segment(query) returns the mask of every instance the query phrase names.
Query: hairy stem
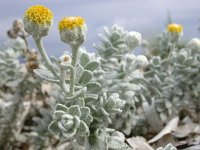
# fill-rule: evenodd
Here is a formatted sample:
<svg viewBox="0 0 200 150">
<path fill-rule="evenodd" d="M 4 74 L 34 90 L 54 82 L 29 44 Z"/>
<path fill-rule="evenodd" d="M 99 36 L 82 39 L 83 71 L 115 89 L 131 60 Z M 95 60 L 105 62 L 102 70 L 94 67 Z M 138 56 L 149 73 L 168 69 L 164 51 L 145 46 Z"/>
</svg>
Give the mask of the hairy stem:
<svg viewBox="0 0 200 150">
<path fill-rule="evenodd" d="M 77 46 L 73 46 L 71 47 L 72 49 L 72 60 L 71 65 L 74 67 L 70 69 L 70 95 L 72 96 L 74 94 L 75 84 L 76 69 L 78 57 L 79 47 Z"/>
<path fill-rule="evenodd" d="M 60 85 L 63 89 L 64 91 L 68 93 L 69 90 L 68 89 L 65 82 L 66 72 L 66 70 L 65 69 L 61 67 L 60 70 L 61 68 L 60 79 Z"/>
<path fill-rule="evenodd" d="M 172 56 L 172 52 L 173 52 L 176 46 L 177 45 L 173 43 L 170 47 L 170 49 L 169 54 L 167 60 L 168 58 L 168 62 Z"/>
<path fill-rule="evenodd" d="M 56 78 L 60 79 L 60 82 L 58 84 L 67 95 L 68 91 L 68 90 L 66 86 L 65 79 L 66 72 L 61 69 L 61 73 L 60 77 L 54 68 L 51 61 L 48 56 L 43 45 L 42 40 L 41 38 L 34 38 L 35 42 L 42 57 L 46 63 L 47 68 L 49 69 Z"/>
<path fill-rule="evenodd" d="M 42 40 L 40 37 L 39 39 L 35 39 L 35 42 L 42 57 L 46 63 L 47 68 L 52 72 L 55 77 L 59 78 L 58 74 L 57 73 L 53 67 L 52 63 L 49 58 L 47 54 L 43 45 Z"/>
</svg>

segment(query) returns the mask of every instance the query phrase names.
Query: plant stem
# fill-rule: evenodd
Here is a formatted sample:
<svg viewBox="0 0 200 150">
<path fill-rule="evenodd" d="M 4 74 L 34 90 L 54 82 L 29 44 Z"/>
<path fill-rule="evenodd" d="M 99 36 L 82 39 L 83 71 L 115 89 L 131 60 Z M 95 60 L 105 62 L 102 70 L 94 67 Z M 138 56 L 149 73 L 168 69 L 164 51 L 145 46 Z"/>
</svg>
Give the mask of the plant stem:
<svg viewBox="0 0 200 150">
<path fill-rule="evenodd" d="M 43 58 L 46 63 L 48 69 L 52 72 L 55 77 L 59 78 L 58 74 L 57 73 L 53 67 L 53 66 L 47 54 L 43 45 L 42 40 L 41 38 L 37 39 L 36 38 L 34 39 L 39 51 Z"/>
<path fill-rule="evenodd" d="M 61 71 L 60 74 L 60 85 L 67 94 L 69 90 L 68 89 L 65 82 L 66 72 L 66 70 L 65 69 L 61 67 L 60 70 Z"/>
<path fill-rule="evenodd" d="M 73 46 L 71 47 L 72 51 L 72 60 L 71 65 L 74 67 L 70 69 L 70 96 L 73 96 L 75 87 L 75 82 L 76 78 L 75 80 L 76 74 L 76 69 L 78 57 L 79 47 L 77 46 Z"/>
<path fill-rule="evenodd" d="M 54 68 L 51 61 L 48 56 L 43 45 L 42 40 L 41 38 L 34 38 L 35 42 L 42 57 L 46 63 L 47 68 L 49 69 L 54 76 L 58 79 L 60 79 L 60 82 L 57 84 L 61 87 L 65 94 L 68 94 L 68 90 L 66 86 L 65 79 L 66 71 L 65 71 L 61 69 L 61 73 L 60 77 Z"/>
<path fill-rule="evenodd" d="M 22 38 L 24 39 L 26 46 L 27 50 L 26 48 L 26 52 L 29 51 L 29 47 L 26 34 L 24 29 L 23 31 L 22 29 L 21 34 L 22 32 Z"/>
</svg>

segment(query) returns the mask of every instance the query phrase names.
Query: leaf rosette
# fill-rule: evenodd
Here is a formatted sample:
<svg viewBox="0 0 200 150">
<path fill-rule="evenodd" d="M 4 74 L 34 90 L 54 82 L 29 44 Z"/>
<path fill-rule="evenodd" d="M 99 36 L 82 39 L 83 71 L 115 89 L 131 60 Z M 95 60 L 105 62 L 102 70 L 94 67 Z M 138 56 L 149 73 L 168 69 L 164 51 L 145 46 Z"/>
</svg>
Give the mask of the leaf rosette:
<svg viewBox="0 0 200 150">
<path fill-rule="evenodd" d="M 90 109 L 87 107 L 81 107 L 81 108 L 77 105 L 73 105 L 68 108 L 67 106 L 61 104 L 57 104 L 56 107 L 56 109 L 53 113 L 52 118 L 53 116 L 53 121 L 50 123 L 49 128 L 50 132 L 54 134 L 59 134 L 60 137 L 63 138 L 69 139 L 73 137 L 74 136 L 82 136 L 89 135 L 89 130 L 88 125 L 93 121 L 93 117 L 90 114 Z"/>
</svg>

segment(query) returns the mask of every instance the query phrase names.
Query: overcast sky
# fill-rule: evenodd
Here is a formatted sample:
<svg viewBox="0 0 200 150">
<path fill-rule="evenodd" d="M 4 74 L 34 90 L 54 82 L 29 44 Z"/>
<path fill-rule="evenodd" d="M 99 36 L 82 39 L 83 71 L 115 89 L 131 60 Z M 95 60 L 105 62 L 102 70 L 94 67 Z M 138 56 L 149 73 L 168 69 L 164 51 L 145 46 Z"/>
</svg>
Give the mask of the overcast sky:
<svg viewBox="0 0 200 150">
<path fill-rule="evenodd" d="M 45 45 L 48 49 L 48 53 L 58 56 L 65 50 L 69 49 L 64 43 L 60 42 L 57 27 L 59 20 L 66 16 L 81 16 L 85 18 L 88 26 L 88 31 L 87 40 L 84 45 L 90 51 L 94 51 L 92 44 L 96 41 L 98 41 L 97 33 L 102 32 L 102 26 L 110 26 L 116 23 L 123 26 L 129 31 L 133 30 L 138 31 L 142 33 L 143 37 L 149 39 L 151 36 L 161 32 L 164 30 L 168 12 L 170 12 L 173 20 L 176 23 L 184 25 L 184 36 L 188 39 L 194 37 L 199 37 L 199 33 L 197 29 L 200 25 L 200 0 L 0 0 L 0 43 L 3 43 L 7 38 L 6 32 L 11 26 L 13 20 L 22 18 L 24 13 L 27 8 L 33 5 L 40 4 L 44 5 L 50 8 L 54 13 L 54 24 L 50 31 L 49 36 L 45 38 Z M 28 41 L 32 42 L 31 37 Z M 31 47 L 34 47 L 33 43 Z"/>
</svg>

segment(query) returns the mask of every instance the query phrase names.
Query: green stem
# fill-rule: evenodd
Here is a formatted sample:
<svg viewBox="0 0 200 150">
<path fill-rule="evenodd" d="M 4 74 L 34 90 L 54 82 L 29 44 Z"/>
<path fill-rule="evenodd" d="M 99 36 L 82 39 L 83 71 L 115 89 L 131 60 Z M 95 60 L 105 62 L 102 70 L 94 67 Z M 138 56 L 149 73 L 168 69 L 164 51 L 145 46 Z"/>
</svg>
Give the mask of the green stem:
<svg viewBox="0 0 200 150">
<path fill-rule="evenodd" d="M 76 69 L 78 57 L 79 47 L 77 46 L 73 46 L 71 47 L 72 49 L 72 60 L 71 65 L 74 67 L 70 69 L 70 96 L 73 96 L 75 87 L 75 82 L 76 78 L 75 80 L 76 74 Z"/>
<path fill-rule="evenodd" d="M 176 46 L 176 44 L 172 44 L 170 47 L 169 56 L 168 54 L 168 59 L 169 61 L 172 55 L 172 50 L 173 52 Z"/>
<path fill-rule="evenodd" d="M 53 66 L 47 54 L 43 45 L 42 40 L 41 38 L 37 39 L 36 38 L 34 39 L 40 53 L 42 57 L 46 63 L 47 68 L 52 72 L 55 77 L 59 78 L 58 74 L 57 73 L 53 67 Z"/>
<path fill-rule="evenodd" d="M 60 79 L 60 85 L 65 92 L 66 93 L 68 93 L 69 90 L 68 89 L 65 82 L 66 72 L 66 70 L 61 67 L 60 70 L 61 68 Z"/>
<path fill-rule="evenodd" d="M 61 69 L 61 73 L 60 77 L 54 68 L 51 61 L 48 56 L 43 45 L 42 40 L 41 38 L 34 38 L 35 42 L 42 57 L 46 63 L 47 68 L 48 68 L 57 79 L 60 79 L 60 82 L 57 84 L 61 87 L 65 94 L 68 94 L 68 89 L 67 89 L 65 81 L 66 71 L 65 71 Z"/>
</svg>

